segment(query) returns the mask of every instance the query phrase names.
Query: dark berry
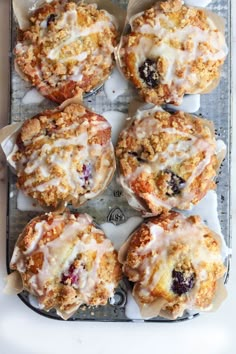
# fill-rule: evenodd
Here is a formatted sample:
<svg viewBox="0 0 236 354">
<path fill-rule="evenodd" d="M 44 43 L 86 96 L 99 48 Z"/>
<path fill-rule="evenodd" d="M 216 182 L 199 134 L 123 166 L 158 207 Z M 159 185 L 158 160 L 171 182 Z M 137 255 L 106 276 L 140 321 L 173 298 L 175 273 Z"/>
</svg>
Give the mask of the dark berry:
<svg viewBox="0 0 236 354">
<path fill-rule="evenodd" d="M 170 170 L 165 170 L 164 173 L 168 175 L 169 179 L 167 182 L 168 186 L 168 192 L 165 194 L 169 196 L 173 196 L 179 194 L 180 194 L 181 191 L 185 186 L 186 181 L 181 177 L 177 175 L 173 172 Z"/>
<path fill-rule="evenodd" d="M 156 63 L 152 60 L 150 59 L 146 59 L 143 64 L 139 67 L 139 74 L 141 78 L 149 87 L 154 88 L 158 85 L 159 81 L 159 76 L 157 71 L 157 67 Z"/>
<path fill-rule="evenodd" d="M 51 22 L 54 22 L 56 18 L 56 15 L 54 14 L 50 14 L 47 19 L 47 26 L 49 26 Z"/>
<path fill-rule="evenodd" d="M 66 272 L 62 274 L 61 283 L 65 285 L 71 284 L 71 285 L 75 284 L 78 280 L 78 274 L 77 270 L 74 266 L 73 263 Z"/>
<path fill-rule="evenodd" d="M 180 296 L 181 295 L 186 293 L 194 287 L 195 283 L 195 274 L 191 272 L 192 273 L 187 273 L 180 271 L 173 270 L 172 273 L 172 286 L 171 288 L 174 293 Z"/>
<path fill-rule="evenodd" d="M 83 166 L 83 177 L 85 181 L 85 182 L 89 182 L 88 181 L 92 176 L 92 168 L 90 164 L 85 165 L 84 163 Z"/>
</svg>

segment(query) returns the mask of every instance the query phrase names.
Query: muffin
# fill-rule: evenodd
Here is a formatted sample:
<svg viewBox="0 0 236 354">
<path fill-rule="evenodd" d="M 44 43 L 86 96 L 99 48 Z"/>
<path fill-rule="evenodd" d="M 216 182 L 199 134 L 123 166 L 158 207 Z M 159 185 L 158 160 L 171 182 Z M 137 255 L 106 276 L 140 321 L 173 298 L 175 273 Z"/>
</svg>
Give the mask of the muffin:
<svg viewBox="0 0 236 354">
<path fill-rule="evenodd" d="M 113 65 L 113 54 L 117 41 L 116 19 L 105 10 L 98 10 L 96 4 L 75 3 L 70 1 L 57 0 L 50 3 L 46 3 L 32 14 L 30 20 L 31 26 L 25 31 L 20 30 L 17 44 L 15 48 L 15 62 L 17 67 L 26 79 L 39 90 L 42 95 L 56 102 L 62 102 L 67 99 L 82 93 L 87 93 L 102 84 L 109 75 Z"/>
<path fill-rule="evenodd" d="M 182 316 L 185 310 L 203 311 L 212 309 L 214 301 L 219 294 L 220 289 L 226 269 L 221 254 L 221 238 L 203 224 L 199 216 L 191 216 L 187 218 L 176 212 L 172 211 L 160 216 L 148 219 L 132 234 L 130 239 L 125 248 L 120 250 L 119 259 L 123 264 L 123 271 L 130 281 L 134 283 L 133 291 L 133 295 L 139 306 L 143 317 L 154 317 L 159 315 L 172 319 Z"/>
<path fill-rule="evenodd" d="M 111 142 L 111 128 L 108 122 L 101 116 L 88 110 L 81 104 L 72 103 L 63 109 L 48 110 L 39 114 L 24 122 L 17 136 L 15 145 L 10 157 L 8 159 L 15 167 L 17 175 L 17 187 L 27 195 L 37 200 L 40 205 L 52 208 L 66 207 L 64 206 L 71 201 L 74 206 L 79 206 L 89 199 L 94 198 L 107 187 L 113 175 L 115 168 L 115 159 L 113 146 Z"/>
<path fill-rule="evenodd" d="M 170 103 L 180 105 L 184 94 L 191 94 L 208 92 L 216 86 L 219 80 L 221 67 L 227 55 L 227 48 L 222 31 L 218 29 L 216 22 L 209 13 L 202 9 L 185 6 L 181 0 L 170 0 L 163 2 L 158 2 L 151 8 L 134 16 L 130 20 L 130 32 L 123 37 L 118 54 L 120 58 L 121 68 L 128 79 L 131 80 L 146 102 L 157 104 Z"/>
<path fill-rule="evenodd" d="M 65 319 L 72 315 L 83 304 L 90 306 L 106 305 L 108 298 L 113 296 L 114 289 L 118 284 L 121 277 L 121 271 L 119 263 L 117 259 L 117 253 L 114 249 L 112 243 L 107 239 L 102 231 L 94 226 L 92 222 L 92 218 L 86 214 L 71 214 L 68 212 L 60 215 L 51 213 L 42 215 L 35 218 L 28 223 L 17 241 L 12 257 L 10 265 L 11 269 L 19 272 L 22 278 L 24 289 L 33 295 L 37 297 L 40 308 L 48 311 L 53 308 Z"/>
<path fill-rule="evenodd" d="M 119 162 L 120 172 L 120 182 L 131 206 L 145 213 L 155 215 L 173 208 L 188 209 L 202 199 L 210 189 L 215 189 L 214 178 L 220 163 L 218 159 L 213 124 L 203 119 L 181 112 L 169 113 L 157 107 L 147 110 L 139 111 L 126 129 L 121 132 L 116 149 L 116 155 Z"/>
</svg>

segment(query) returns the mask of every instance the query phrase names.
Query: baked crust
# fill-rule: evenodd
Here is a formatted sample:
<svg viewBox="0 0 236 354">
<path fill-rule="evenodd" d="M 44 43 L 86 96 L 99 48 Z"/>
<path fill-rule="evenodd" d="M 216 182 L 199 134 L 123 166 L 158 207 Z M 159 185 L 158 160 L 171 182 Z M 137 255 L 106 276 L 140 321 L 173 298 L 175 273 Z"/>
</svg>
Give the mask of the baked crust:
<svg viewBox="0 0 236 354">
<path fill-rule="evenodd" d="M 25 121 L 17 137 L 16 144 L 12 154 L 11 159 L 15 163 L 18 180 L 16 186 L 26 194 L 35 199 L 43 206 L 54 208 L 64 205 L 71 201 L 75 206 L 83 204 L 87 200 L 93 198 L 106 188 L 112 177 L 115 170 L 115 159 L 113 147 L 111 140 L 111 128 L 108 122 L 102 116 L 90 111 L 80 104 L 73 103 L 62 109 L 48 110 L 39 114 L 32 118 Z"/>
<path fill-rule="evenodd" d="M 180 0 L 170 0 L 163 2 L 159 2 L 153 7 L 132 17 L 130 21 L 131 32 L 123 37 L 119 52 L 122 69 L 127 78 L 132 81 L 135 86 L 139 91 L 145 101 L 159 105 L 165 103 L 180 104 L 184 94 L 202 93 L 212 90 L 216 85 L 219 80 L 221 67 L 227 54 L 227 48 L 223 33 L 221 33 L 205 10 L 187 6 Z"/>
<path fill-rule="evenodd" d="M 203 224 L 199 216 L 191 216 L 187 218 L 176 212 L 172 211 L 153 218 L 148 219 L 133 233 L 127 247 L 126 252 L 122 251 L 125 256 L 119 257 L 123 264 L 123 271 L 130 281 L 134 283 L 133 294 L 142 311 L 147 311 L 149 307 L 153 307 L 153 313 L 174 319 L 183 315 L 184 310 L 203 310 L 210 309 L 216 295 L 218 282 L 223 276 L 226 270 L 221 254 L 221 238 Z M 155 306 L 159 307 L 159 312 L 155 313 Z"/>
<path fill-rule="evenodd" d="M 12 270 L 17 270 L 21 275 L 23 281 L 24 289 L 38 298 L 40 307 L 47 311 L 53 308 L 57 309 L 58 314 L 71 315 L 83 304 L 90 306 L 106 305 L 108 298 L 112 296 L 115 288 L 121 278 L 121 270 L 120 265 L 117 259 L 117 253 L 114 249 L 112 243 L 107 239 L 102 231 L 94 226 L 92 222 L 92 218 L 86 214 L 71 214 L 67 212 L 61 215 L 51 213 L 36 217 L 28 223 L 17 241 L 12 257 L 10 266 Z"/>
<path fill-rule="evenodd" d="M 120 182 L 128 198 L 130 205 L 144 212 L 151 213 L 155 215 L 173 208 L 188 209 L 194 204 L 198 203 L 206 194 L 209 190 L 215 188 L 214 178 L 219 166 L 216 149 L 216 143 L 213 126 L 206 120 L 181 112 L 169 113 L 157 108 L 141 111 L 137 113 L 129 127 L 121 132 L 116 148 L 116 154 L 120 169 Z M 137 204 L 133 203 L 136 199 Z"/>
<path fill-rule="evenodd" d="M 30 28 L 24 31 L 20 30 L 18 42 L 15 48 L 15 57 L 16 65 L 24 75 L 40 92 L 44 96 L 56 102 L 60 103 L 69 98 L 89 92 L 103 83 L 110 73 L 113 65 L 113 56 L 114 48 L 117 42 L 117 34 L 116 25 L 114 17 L 104 10 L 98 10 L 95 4 L 85 4 L 81 3 L 77 4 L 70 1 L 62 1 L 58 0 L 45 4 L 33 13 L 30 19 L 31 24 Z"/>
</svg>

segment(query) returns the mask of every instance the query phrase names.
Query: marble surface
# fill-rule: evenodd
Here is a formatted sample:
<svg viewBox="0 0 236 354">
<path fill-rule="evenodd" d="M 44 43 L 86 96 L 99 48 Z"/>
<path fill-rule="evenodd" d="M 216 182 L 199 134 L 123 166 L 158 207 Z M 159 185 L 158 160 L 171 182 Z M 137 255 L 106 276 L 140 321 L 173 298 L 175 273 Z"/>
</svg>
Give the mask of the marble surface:
<svg viewBox="0 0 236 354">
<path fill-rule="evenodd" d="M 0 220 L 0 321 L 0 354 L 7 354 L 58 353 L 90 353 L 99 354 L 127 352 L 139 354 L 157 352 L 168 354 L 231 354 L 235 352 L 234 340 L 236 308 L 235 300 L 236 294 L 236 263 L 233 259 L 228 286 L 229 297 L 216 313 L 205 314 L 191 321 L 180 323 L 167 324 L 121 323 L 91 323 L 53 321 L 38 315 L 25 306 L 17 297 L 4 295 L 2 291 L 6 274 L 5 256 L 6 213 L 5 209 L 6 203 L 6 192 L 5 169 L 0 166 L 0 199 L 1 203 Z M 0 0 L 0 127 L 4 126 L 8 119 L 8 75 L 9 63 L 8 54 L 9 32 L 8 26 L 9 22 L 9 0 Z M 232 195 L 233 235 L 236 230 L 236 205 L 235 201 L 236 189 L 236 161 L 233 153 L 232 180 Z M 233 43 L 234 57 L 236 60 L 236 27 L 234 25 Z M 234 131 L 232 152 L 236 150 L 236 135 Z M 236 80 L 234 80 L 233 95 L 236 96 Z M 234 12 L 236 16 L 236 2 L 232 1 Z M 233 78 L 236 79 L 236 70 L 233 66 Z M 234 104 L 233 116 L 236 111 Z"/>
</svg>

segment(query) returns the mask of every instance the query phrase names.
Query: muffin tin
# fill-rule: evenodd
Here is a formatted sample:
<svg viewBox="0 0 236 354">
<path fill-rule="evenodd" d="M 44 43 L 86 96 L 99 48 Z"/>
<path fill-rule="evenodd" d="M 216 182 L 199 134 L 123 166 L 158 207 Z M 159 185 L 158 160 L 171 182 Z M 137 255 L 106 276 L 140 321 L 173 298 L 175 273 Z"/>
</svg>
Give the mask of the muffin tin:
<svg viewBox="0 0 236 354">
<path fill-rule="evenodd" d="M 220 84 L 211 94 L 201 95 L 201 107 L 196 114 L 214 121 L 217 136 L 224 141 L 227 147 L 227 155 L 221 167 L 217 181 L 218 211 L 221 227 L 227 246 L 231 248 L 230 201 L 230 169 L 231 147 L 231 61 L 230 57 L 231 21 L 230 0 L 213 0 L 208 8 L 226 19 L 226 27 L 225 31 L 227 43 L 229 48 L 229 54 L 223 67 Z M 119 226 L 131 217 L 141 215 L 129 206 L 120 185 L 116 181 L 115 175 L 112 182 L 104 193 L 76 210 L 90 214 L 98 225 L 107 221 Z M 37 104 L 22 104 L 22 98 L 31 89 L 30 85 L 24 82 L 15 71 L 12 51 L 16 42 L 17 25 L 12 10 L 11 19 L 11 28 L 12 34 L 10 60 L 11 58 L 11 65 L 10 105 L 9 116 L 9 123 L 20 122 L 46 109 L 57 106 L 46 99 Z M 99 321 L 132 321 L 125 315 L 125 309 L 129 295 L 130 285 L 124 279 L 117 290 L 115 295 L 106 306 L 94 308 L 83 307 L 68 320 L 73 321 L 84 320 Z M 35 211 L 21 211 L 17 209 L 17 202 L 16 177 L 9 169 L 8 176 L 8 209 L 7 218 L 8 222 L 7 241 L 7 265 L 9 265 L 15 243 L 18 236 L 27 222 L 40 213 Z M 128 113 L 128 104 L 137 96 L 131 88 L 114 101 L 110 101 L 106 96 L 102 86 L 95 94 L 87 96 L 84 101 L 85 105 L 101 114 L 106 111 L 118 111 Z M 38 308 L 34 299 L 26 291 L 18 295 L 22 301 L 35 312 L 52 319 L 60 319 L 55 311 L 46 312 Z M 187 320 L 195 317 L 197 313 L 187 313 L 177 321 Z M 146 322 L 174 322 L 158 317 Z M 126 7 L 127 1 L 122 0 L 115 2 L 122 7 Z M 226 282 L 229 273 L 230 261 L 228 256 L 227 261 L 227 270 Z"/>
</svg>

